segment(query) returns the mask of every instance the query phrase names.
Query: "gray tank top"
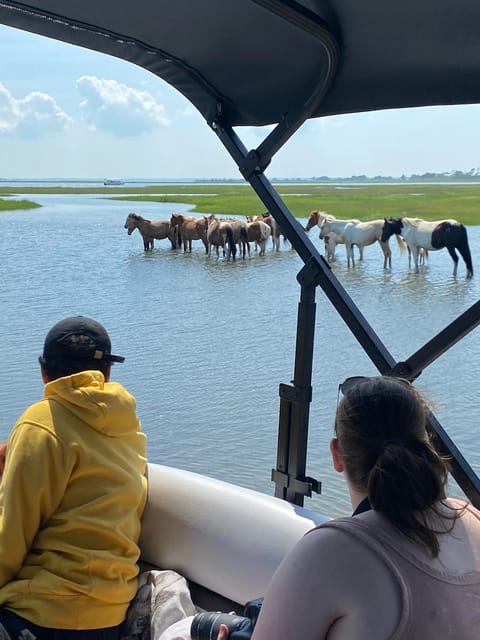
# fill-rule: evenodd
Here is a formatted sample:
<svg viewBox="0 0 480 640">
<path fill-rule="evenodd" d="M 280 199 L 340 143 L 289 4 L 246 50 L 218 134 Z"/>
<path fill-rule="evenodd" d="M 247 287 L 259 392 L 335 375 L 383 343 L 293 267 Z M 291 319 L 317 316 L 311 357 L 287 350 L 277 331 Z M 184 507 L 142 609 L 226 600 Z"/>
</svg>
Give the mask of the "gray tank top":
<svg viewBox="0 0 480 640">
<path fill-rule="evenodd" d="M 335 519 L 319 526 L 338 529 L 364 543 L 383 563 L 398 585 L 401 599 L 401 612 L 399 624 L 389 640 L 480 640 L 480 569 L 472 559 L 472 571 L 468 573 L 453 574 L 433 568 L 407 549 L 413 545 L 399 545 L 399 535 L 379 527 L 375 528 L 372 524 L 358 517 Z M 468 505 L 460 518 L 468 533 L 475 537 L 477 550 L 480 539 L 480 512 Z"/>
</svg>

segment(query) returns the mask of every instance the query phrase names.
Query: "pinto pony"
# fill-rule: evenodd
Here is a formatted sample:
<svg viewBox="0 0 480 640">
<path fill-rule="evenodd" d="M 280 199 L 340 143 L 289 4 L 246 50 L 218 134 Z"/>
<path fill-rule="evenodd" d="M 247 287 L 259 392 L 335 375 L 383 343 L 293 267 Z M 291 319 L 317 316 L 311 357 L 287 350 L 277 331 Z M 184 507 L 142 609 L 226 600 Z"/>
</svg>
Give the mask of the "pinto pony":
<svg viewBox="0 0 480 640">
<path fill-rule="evenodd" d="M 250 256 L 250 247 L 248 239 L 248 231 L 247 224 L 244 220 L 229 218 L 224 221 L 230 224 L 232 228 L 233 234 L 233 241 L 238 247 L 242 255 L 243 259 L 245 259 L 247 251 Z"/>
<path fill-rule="evenodd" d="M 208 255 L 210 255 L 212 247 L 215 245 L 217 257 L 219 254 L 219 247 L 222 247 L 223 254 L 229 260 L 231 255 L 233 260 L 235 260 L 236 252 L 236 245 L 234 241 L 232 225 L 228 222 L 222 221 L 212 214 L 207 219 L 207 239 L 209 246 Z"/>
<path fill-rule="evenodd" d="M 456 250 L 460 253 L 465 263 L 468 278 L 473 277 L 473 267 L 466 229 L 464 225 L 455 220 L 427 221 L 417 218 L 385 218 L 383 228 L 382 239 L 387 240 L 394 234 L 403 237 L 413 258 L 416 273 L 419 273 L 419 256 L 422 250 L 427 252 L 444 248 L 447 249 L 454 263 L 453 276 L 457 275 L 458 263 L 459 259 Z"/>
<path fill-rule="evenodd" d="M 206 254 L 208 255 L 207 226 L 207 219 L 205 215 L 199 218 L 185 216 L 178 213 L 173 213 L 170 219 L 170 227 L 174 235 L 178 235 L 180 239 L 180 247 L 182 243 L 184 248 L 184 253 L 188 251 L 192 252 L 192 240 L 201 240 L 204 245 Z"/>
<path fill-rule="evenodd" d="M 248 237 L 248 242 L 255 242 L 255 246 L 259 248 L 259 256 L 265 255 L 266 247 L 266 243 L 268 239 L 271 235 L 271 229 L 269 225 L 261 220 L 256 221 L 247 223 Z"/>
<path fill-rule="evenodd" d="M 280 238 L 283 234 L 284 241 L 286 237 L 282 230 L 280 226 L 270 212 L 265 212 L 261 215 L 251 216 L 247 216 L 247 223 L 255 222 L 260 221 L 266 223 L 270 227 L 271 231 L 271 235 L 273 246 L 274 251 L 280 251 Z"/>
<path fill-rule="evenodd" d="M 143 239 L 144 251 L 151 251 L 154 247 L 154 239 L 169 239 L 171 244 L 171 249 L 176 249 L 181 241 L 175 233 L 171 229 L 169 220 L 154 221 L 146 219 L 139 215 L 134 213 L 129 213 L 123 227 L 127 229 L 129 235 L 131 235 L 135 229 L 138 229 Z"/>
</svg>

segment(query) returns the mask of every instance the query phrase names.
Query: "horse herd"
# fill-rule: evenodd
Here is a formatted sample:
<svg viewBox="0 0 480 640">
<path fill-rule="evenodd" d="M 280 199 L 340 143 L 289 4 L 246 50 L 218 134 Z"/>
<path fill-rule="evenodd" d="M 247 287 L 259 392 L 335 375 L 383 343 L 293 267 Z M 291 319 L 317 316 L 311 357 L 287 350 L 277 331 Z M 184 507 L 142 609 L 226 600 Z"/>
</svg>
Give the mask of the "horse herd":
<svg viewBox="0 0 480 640">
<path fill-rule="evenodd" d="M 446 248 L 454 263 L 453 275 L 456 276 L 459 258 L 457 252 L 462 256 L 466 266 L 466 274 L 468 278 L 473 277 L 473 268 L 466 227 L 454 219 L 438 221 L 428 221 L 418 218 L 387 218 L 363 222 L 354 219 L 348 220 L 339 220 L 325 212 L 311 211 L 305 228 L 307 232 L 316 225 L 320 228 L 320 237 L 325 243 L 325 253 L 328 260 L 334 260 L 336 244 L 346 244 L 347 267 L 355 266 L 353 247 L 358 246 L 360 260 L 363 260 L 363 248 L 378 241 L 384 256 L 384 268 L 391 267 L 391 251 L 388 243 L 391 236 L 395 235 L 401 252 L 407 249 L 409 258 L 409 268 L 413 259 L 415 272 L 419 273 L 419 263 L 428 259 L 428 252 Z"/>
<path fill-rule="evenodd" d="M 324 240 L 325 256 L 328 261 L 334 261 L 336 245 L 345 244 L 348 267 L 355 267 L 354 246 L 358 248 L 360 261 L 362 260 L 364 248 L 377 242 L 382 250 L 384 258 L 384 269 L 391 268 L 391 252 L 388 239 L 394 234 L 401 252 L 408 250 L 409 268 L 413 259 L 415 272 L 419 273 L 419 265 L 428 258 L 428 252 L 446 248 L 454 263 L 453 275 L 456 277 L 459 259 L 457 249 L 465 262 L 467 277 L 473 277 L 473 268 L 466 227 L 454 219 L 430 222 L 417 218 L 386 218 L 364 222 L 354 219 L 347 220 L 339 219 L 322 211 L 315 210 L 310 213 L 305 229 L 308 233 L 315 225 L 320 229 L 319 237 Z M 218 218 L 214 215 L 194 217 L 173 213 L 168 220 L 152 221 L 134 213 L 128 215 L 124 226 L 130 235 L 137 228 L 142 236 L 145 251 L 153 250 L 155 239 L 169 239 L 172 248 L 192 252 L 192 240 L 201 240 L 209 257 L 214 249 L 218 257 L 220 249 L 227 260 L 235 260 L 238 250 L 243 258 L 250 254 L 250 243 L 254 243 L 259 255 L 265 255 L 267 242 L 271 237 L 274 251 L 278 251 L 280 247 L 280 237 L 285 235 L 271 213 L 267 212 L 260 216 L 247 216 L 245 221 L 231 218 Z"/>
<path fill-rule="evenodd" d="M 261 216 L 248 216 L 246 221 L 229 218 L 218 218 L 214 215 L 195 217 L 190 217 L 174 212 L 169 220 L 152 221 L 130 212 L 124 225 L 130 236 L 134 230 L 138 229 L 143 239 L 145 251 L 153 250 L 155 239 L 169 239 L 172 249 L 179 249 L 183 248 L 184 252 L 192 252 L 192 240 L 201 240 L 204 246 L 206 255 L 209 256 L 214 248 L 218 257 L 220 249 L 227 260 L 235 260 L 237 253 L 237 247 L 243 258 L 250 254 L 250 243 L 254 243 L 260 255 L 265 255 L 267 241 L 271 238 L 274 250 L 279 251 L 280 244 L 281 229 L 271 214 L 266 213 Z"/>
</svg>

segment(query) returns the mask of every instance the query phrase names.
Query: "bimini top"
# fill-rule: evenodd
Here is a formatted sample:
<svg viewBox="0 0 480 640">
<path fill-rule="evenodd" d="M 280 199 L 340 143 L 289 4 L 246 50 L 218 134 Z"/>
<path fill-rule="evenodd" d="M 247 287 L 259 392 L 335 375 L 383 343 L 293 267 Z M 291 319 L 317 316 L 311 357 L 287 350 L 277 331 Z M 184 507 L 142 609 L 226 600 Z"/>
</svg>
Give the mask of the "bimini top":
<svg viewBox="0 0 480 640">
<path fill-rule="evenodd" d="M 230 126 L 274 124 L 303 109 L 309 117 L 402 107 L 480 102 L 480 3 L 473 0 L 406 0 L 394 3 L 382 0 L 222 0 L 83 0 L 74 3 L 63 0 L 33 0 L 26 2 L 0 1 L 0 22 L 131 61 L 157 75 L 181 92 L 201 113 L 209 123 L 217 119 Z"/>
</svg>

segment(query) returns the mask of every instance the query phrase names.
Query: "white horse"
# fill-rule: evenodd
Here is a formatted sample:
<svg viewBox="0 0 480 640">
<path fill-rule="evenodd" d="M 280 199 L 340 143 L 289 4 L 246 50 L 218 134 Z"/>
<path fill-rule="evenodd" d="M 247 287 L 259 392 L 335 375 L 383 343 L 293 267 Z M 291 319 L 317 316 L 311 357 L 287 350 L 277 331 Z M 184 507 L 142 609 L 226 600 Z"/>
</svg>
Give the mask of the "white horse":
<svg viewBox="0 0 480 640">
<path fill-rule="evenodd" d="M 347 261 L 347 267 L 355 266 L 353 247 L 356 244 L 361 252 L 361 260 L 363 256 L 363 247 L 368 246 L 378 241 L 384 255 L 384 269 L 391 266 L 391 254 L 388 239 L 382 241 L 382 235 L 385 220 L 375 220 L 366 222 L 325 221 L 321 228 L 320 236 L 321 238 L 333 232 L 340 236 L 343 240 L 346 247 Z M 400 239 L 399 244 L 400 249 L 404 250 L 404 244 Z"/>
<path fill-rule="evenodd" d="M 438 221 L 428 221 L 418 218 L 389 218 L 384 220 L 382 240 L 387 241 L 394 234 L 403 237 L 414 261 L 415 273 L 419 273 L 419 256 L 424 252 L 446 248 L 454 262 L 453 276 L 457 276 L 458 260 L 457 249 L 462 256 L 465 263 L 468 277 L 473 277 L 473 267 L 466 229 L 464 225 L 453 219 Z"/>
<path fill-rule="evenodd" d="M 325 222 L 337 221 L 338 219 L 331 215 L 323 211 L 314 210 L 309 215 L 305 229 L 308 233 L 313 226 L 317 225 L 320 229 L 319 237 L 324 240 L 325 250 L 325 256 L 328 261 L 335 261 L 335 249 L 337 244 L 344 244 L 344 239 L 333 231 L 322 237 L 321 228 Z M 363 260 L 363 247 L 359 247 L 360 260 Z M 354 219 L 343 222 L 351 222 L 356 223 L 361 221 Z"/>
</svg>

